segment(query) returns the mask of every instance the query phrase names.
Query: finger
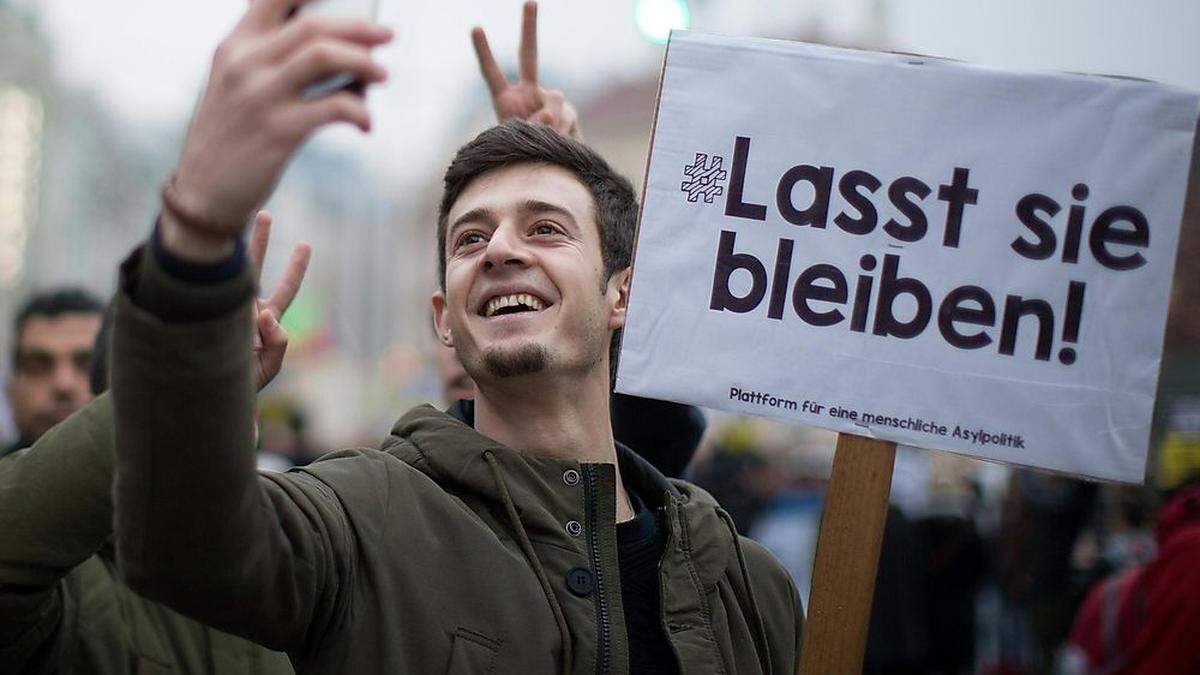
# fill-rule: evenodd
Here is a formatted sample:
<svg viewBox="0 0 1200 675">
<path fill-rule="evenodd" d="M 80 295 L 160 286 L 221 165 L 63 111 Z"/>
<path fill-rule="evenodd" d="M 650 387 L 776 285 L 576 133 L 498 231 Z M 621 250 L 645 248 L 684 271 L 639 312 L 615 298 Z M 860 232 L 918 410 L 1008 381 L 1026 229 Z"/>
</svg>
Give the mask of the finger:
<svg viewBox="0 0 1200 675">
<path fill-rule="evenodd" d="M 283 276 L 266 305 L 278 317 L 282 317 L 295 298 L 302 285 L 311 256 L 311 246 L 305 242 L 301 242 L 294 249 Z"/>
<path fill-rule="evenodd" d="M 519 76 L 522 81 L 529 83 L 536 83 L 538 79 L 538 69 L 537 62 L 538 58 L 537 39 L 537 3 L 531 0 L 524 4 L 521 39 L 519 50 Z"/>
<path fill-rule="evenodd" d="M 321 79 L 337 74 L 348 73 L 360 81 L 370 84 L 384 81 L 387 77 L 387 70 L 372 59 L 369 51 L 364 47 L 330 39 L 320 39 L 303 47 L 292 57 L 286 61 L 279 75 L 280 86 L 288 93 L 298 92 Z"/>
<path fill-rule="evenodd" d="M 260 55 L 263 60 L 271 63 L 283 60 L 307 44 L 323 39 L 350 43 L 367 48 L 377 47 L 390 41 L 394 35 L 391 29 L 372 22 L 351 19 L 330 17 L 302 17 L 291 22 L 268 41 Z"/>
<path fill-rule="evenodd" d="M 493 97 L 498 96 L 509 84 L 503 72 L 498 65 L 492 53 L 484 30 L 480 27 L 474 27 L 471 32 L 472 41 L 477 58 L 481 74 Z"/>
<path fill-rule="evenodd" d="M 260 210 L 256 215 L 248 250 L 249 257 L 253 267 L 256 286 L 260 283 L 263 264 L 268 246 L 272 221 L 272 216 L 266 210 Z"/>
<path fill-rule="evenodd" d="M 531 115 L 528 121 L 533 124 L 547 126 L 553 128 L 557 127 L 558 119 L 552 111 L 546 108 L 542 108 Z"/>
<path fill-rule="evenodd" d="M 577 112 L 572 104 L 566 101 L 565 96 L 560 90 L 546 90 L 543 95 L 544 109 L 550 112 L 552 118 L 542 123 L 552 127 L 559 133 L 565 136 L 578 139 L 579 137 Z"/>
<path fill-rule="evenodd" d="M 256 303 L 256 313 L 254 317 L 255 329 L 253 332 L 253 352 L 257 354 L 261 351 L 263 344 L 262 336 L 266 320 L 264 314 L 269 315 L 271 312 L 260 303 Z"/>
<path fill-rule="evenodd" d="M 259 315 L 258 322 L 259 332 L 261 336 L 262 351 L 276 350 L 286 346 L 288 339 L 288 334 L 276 317 L 269 310 L 265 310 Z"/>
<path fill-rule="evenodd" d="M 561 91 L 555 90 L 550 90 L 543 93 L 541 99 L 543 103 L 543 107 L 553 113 L 556 120 L 561 120 L 565 102 L 565 97 Z"/>
<path fill-rule="evenodd" d="M 263 389 L 280 371 L 288 342 L 288 337 L 286 332 L 274 317 L 270 311 L 263 310 L 256 319 L 257 329 L 256 336 L 261 335 L 260 347 L 257 351 L 256 385 L 259 390 Z"/>
<path fill-rule="evenodd" d="M 341 91 L 336 93 L 311 100 L 290 108 L 282 115 L 278 134 L 294 138 L 303 138 L 320 127 L 339 122 L 351 123 L 365 133 L 371 130 L 371 117 L 363 97 L 348 91 Z"/>
<path fill-rule="evenodd" d="M 556 128 L 560 133 L 566 136 L 579 139 L 578 124 L 578 113 L 572 104 L 564 100 L 559 104 L 558 115 L 558 121 Z"/>
<path fill-rule="evenodd" d="M 562 116 L 560 123 L 562 127 L 561 133 L 578 141 L 582 141 L 582 133 L 580 128 L 578 114 L 573 105 L 567 102 L 564 106 Z"/>
</svg>

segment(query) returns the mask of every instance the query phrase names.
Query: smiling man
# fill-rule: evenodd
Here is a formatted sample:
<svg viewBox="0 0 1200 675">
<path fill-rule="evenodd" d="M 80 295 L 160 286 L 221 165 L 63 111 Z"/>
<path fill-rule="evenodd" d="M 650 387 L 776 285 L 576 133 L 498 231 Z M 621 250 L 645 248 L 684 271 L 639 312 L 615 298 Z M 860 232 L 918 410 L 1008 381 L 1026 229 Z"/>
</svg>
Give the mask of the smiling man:
<svg viewBox="0 0 1200 675">
<path fill-rule="evenodd" d="M 334 72 L 350 72 L 369 83 L 384 77 L 368 54 L 390 34 L 374 25 L 307 19 L 287 24 L 285 0 L 258 0 L 222 47 L 174 175 L 164 190 L 162 218 L 150 242 L 124 263 L 115 319 L 113 377 L 118 463 L 116 517 L 121 567 L 136 590 L 201 620 L 288 653 L 299 672 L 700 673 L 793 673 L 803 621 L 796 590 L 781 567 L 758 544 L 742 539 L 710 496 L 692 485 L 670 480 L 614 440 L 608 410 L 613 343 L 625 320 L 636 204 L 631 186 L 590 149 L 550 128 L 515 121 L 487 131 L 460 149 L 446 174 L 438 238 L 443 283 L 432 299 L 439 337 L 455 350 L 477 385 L 474 407 L 454 416 L 424 405 L 405 413 L 379 447 L 342 450 L 288 474 L 255 474 L 253 467 L 250 302 L 254 289 L 239 238 L 250 212 L 266 198 L 296 147 L 313 129 L 340 119 L 368 129 L 371 121 L 362 101 L 344 93 L 313 102 L 300 94 L 308 83 Z M 537 81 L 523 64 L 522 82 Z M 321 44 L 306 49 L 303 35 Z"/>
<path fill-rule="evenodd" d="M 582 461 L 615 462 L 609 409 L 611 349 L 624 322 L 636 205 L 632 187 L 585 147 L 543 129 L 511 124 L 487 132 L 461 150 L 447 172 L 439 220 L 439 266 L 443 289 L 433 295 L 435 322 L 443 343 L 453 347 L 480 389 L 475 405 L 475 425 L 496 441 L 541 456 L 572 455 Z M 618 520 L 628 520 L 633 514 L 619 474 L 616 481 Z"/>
</svg>

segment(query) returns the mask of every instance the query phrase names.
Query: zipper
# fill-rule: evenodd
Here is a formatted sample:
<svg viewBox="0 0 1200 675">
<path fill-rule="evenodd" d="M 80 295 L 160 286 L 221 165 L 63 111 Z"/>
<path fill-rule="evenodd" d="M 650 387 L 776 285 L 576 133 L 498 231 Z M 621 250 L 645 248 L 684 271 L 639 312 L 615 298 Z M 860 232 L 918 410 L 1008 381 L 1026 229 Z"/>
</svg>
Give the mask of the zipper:
<svg viewBox="0 0 1200 675">
<path fill-rule="evenodd" d="M 598 530 L 595 513 L 596 509 L 597 491 L 593 467 L 587 463 L 582 466 L 586 484 L 585 516 L 592 570 L 595 578 L 594 590 L 596 598 L 595 602 L 597 619 L 598 645 L 598 652 L 596 664 L 596 674 L 601 675 L 608 673 L 610 668 L 611 630 L 604 590 L 604 579 L 600 553 Z"/>
</svg>

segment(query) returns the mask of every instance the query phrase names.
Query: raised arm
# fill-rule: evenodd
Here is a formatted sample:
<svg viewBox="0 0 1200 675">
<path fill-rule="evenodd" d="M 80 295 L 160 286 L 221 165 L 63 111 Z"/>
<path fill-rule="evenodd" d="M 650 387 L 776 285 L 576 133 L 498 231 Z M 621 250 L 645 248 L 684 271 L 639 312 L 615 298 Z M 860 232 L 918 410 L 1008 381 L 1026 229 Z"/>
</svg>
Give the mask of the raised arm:
<svg viewBox="0 0 1200 675">
<path fill-rule="evenodd" d="M 256 319 L 272 323 L 251 302 L 256 279 L 241 250 L 240 235 L 251 215 L 267 197 L 296 149 L 315 129 L 339 120 L 369 130 L 371 120 L 362 97 L 344 91 L 313 99 L 303 93 L 310 84 L 342 72 L 368 84 L 384 80 L 385 70 L 371 59 L 370 49 L 391 39 L 389 30 L 369 23 L 308 17 L 289 19 L 291 0 L 257 0 L 216 52 L 208 86 L 185 141 L 177 171 L 163 190 L 163 213 L 155 237 L 122 266 L 113 338 L 113 391 L 116 416 L 117 469 L 115 501 L 119 564 L 131 588 L 213 626 L 282 650 L 297 650 L 329 624 L 353 553 L 343 511 L 321 486 L 299 474 L 259 477 L 254 468 L 252 330 Z"/>
</svg>

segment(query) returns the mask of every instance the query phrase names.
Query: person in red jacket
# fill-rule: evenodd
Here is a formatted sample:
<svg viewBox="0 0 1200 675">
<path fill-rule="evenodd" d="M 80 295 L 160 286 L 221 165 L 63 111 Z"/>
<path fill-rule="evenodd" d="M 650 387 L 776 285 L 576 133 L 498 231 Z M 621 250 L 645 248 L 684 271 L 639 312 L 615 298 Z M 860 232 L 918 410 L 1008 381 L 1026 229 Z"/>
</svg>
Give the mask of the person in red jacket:
<svg viewBox="0 0 1200 675">
<path fill-rule="evenodd" d="M 1077 616 L 1070 635 L 1068 653 L 1062 670 L 1066 672 L 1110 675 L 1125 674 L 1200 674 L 1200 481 L 1199 477 L 1176 491 L 1161 512 L 1157 526 L 1158 553 L 1147 564 L 1121 571 L 1105 579 L 1092 590 Z"/>
</svg>

